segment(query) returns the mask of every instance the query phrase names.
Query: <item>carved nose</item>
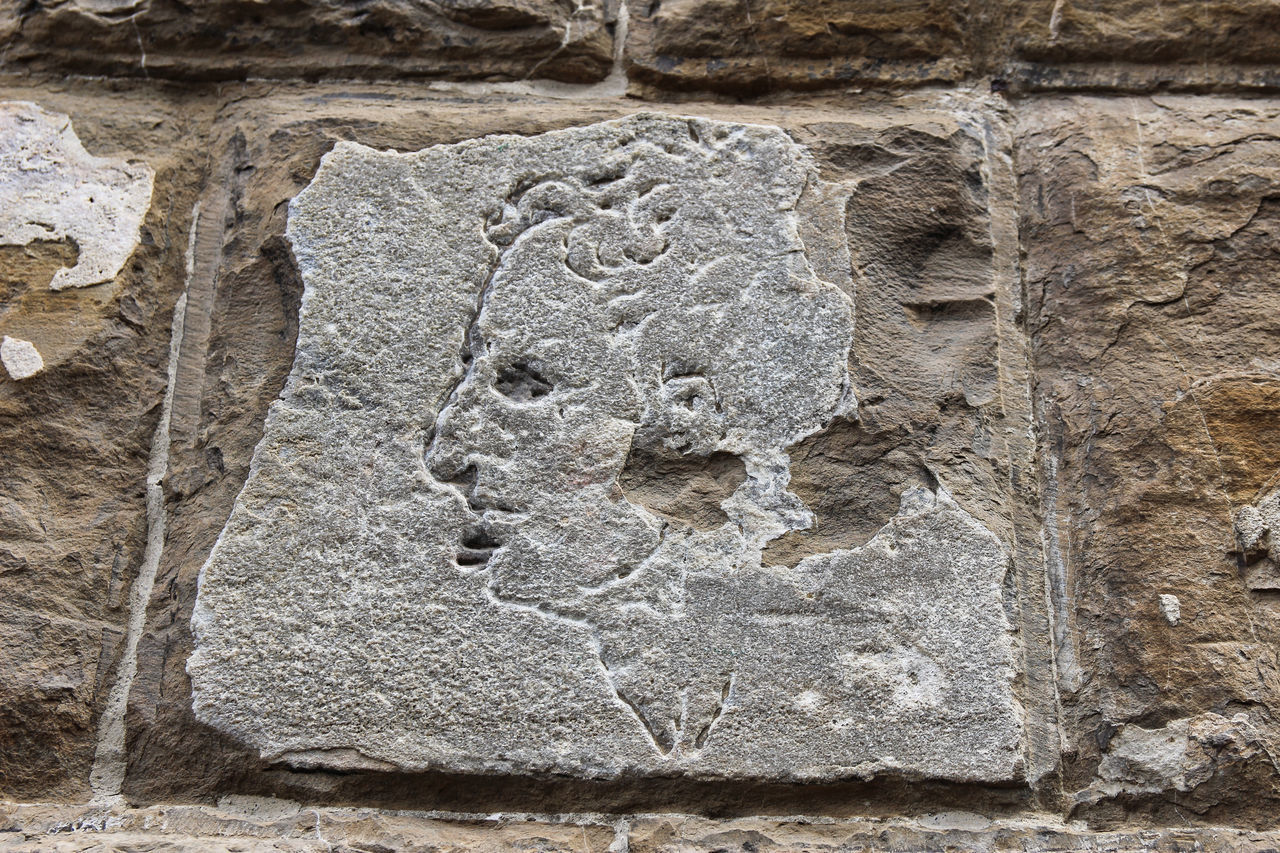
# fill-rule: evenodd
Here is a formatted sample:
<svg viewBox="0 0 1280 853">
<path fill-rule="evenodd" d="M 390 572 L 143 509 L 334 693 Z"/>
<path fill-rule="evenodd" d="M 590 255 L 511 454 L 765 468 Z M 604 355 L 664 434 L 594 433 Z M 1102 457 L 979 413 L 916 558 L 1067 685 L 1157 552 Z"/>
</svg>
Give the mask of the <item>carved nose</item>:
<svg viewBox="0 0 1280 853">
<path fill-rule="evenodd" d="M 478 468 L 473 464 L 466 461 L 464 454 L 458 453 L 440 452 L 437 444 L 428 450 L 426 461 L 428 471 L 437 481 L 457 486 L 468 494 L 474 490 L 478 477 Z"/>
<path fill-rule="evenodd" d="M 475 482 L 475 466 L 468 458 L 467 449 L 459 434 L 458 413 L 450 403 L 437 419 L 426 437 L 424 452 L 424 459 L 428 472 L 440 482 L 458 484 Z"/>
</svg>

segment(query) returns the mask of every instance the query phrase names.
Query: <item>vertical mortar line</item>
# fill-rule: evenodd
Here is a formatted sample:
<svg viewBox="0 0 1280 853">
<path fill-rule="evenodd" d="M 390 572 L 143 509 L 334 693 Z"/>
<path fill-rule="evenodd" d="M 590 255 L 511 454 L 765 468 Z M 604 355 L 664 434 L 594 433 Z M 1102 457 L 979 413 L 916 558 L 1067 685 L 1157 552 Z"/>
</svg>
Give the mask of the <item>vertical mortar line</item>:
<svg viewBox="0 0 1280 853">
<path fill-rule="evenodd" d="M 1076 690 L 1080 685 L 1080 678 L 1073 648 L 1067 635 L 1068 614 L 1067 605 L 1066 564 L 1062 545 L 1063 537 L 1059 524 L 1060 490 L 1059 472 L 1060 460 L 1056 449 L 1045 448 L 1041 470 L 1042 477 L 1043 545 L 1046 561 L 1045 588 L 1052 638 L 1054 642 L 1053 655 L 1055 685 L 1066 683 L 1069 689 Z M 1070 531 L 1066 532 L 1068 551 L 1070 547 Z M 1037 410 L 1044 416 L 1043 407 Z M 1057 691 L 1060 704 L 1060 687 Z"/>
<path fill-rule="evenodd" d="M 1047 618 L 1059 772 L 1056 792 L 1061 810 L 1069 810 L 1069 794 L 1063 774 L 1061 756 L 1067 752 L 1066 715 L 1062 696 L 1064 687 L 1071 691 L 1079 687 L 1080 675 L 1069 625 L 1066 558 L 1063 552 L 1059 513 L 1061 498 L 1058 454 L 1046 427 L 1048 415 L 1044 398 L 1038 393 L 1034 345 L 1030 332 L 1032 321 L 1025 264 L 1019 261 L 1024 322 L 1023 329 L 1028 348 L 1028 366 L 1027 385 L 1030 396 L 1032 438 L 1034 442 L 1035 466 L 1031 473 L 1039 487 L 1040 541 L 1043 576 L 1041 593 Z M 1027 255 L 1020 225 L 1018 240 L 1021 257 Z"/>
<path fill-rule="evenodd" d="M 163 397 L 160 417 L 152 439 L 146 476 L 146 508 L 147 534 L 143 557 L 129 595 L 129 614 L 125 644 L 116 678 L 110 690 L 99 724 L 98 740 L 90 779 L 92 798 L 95 803 L 108 804 L 120 800 L 127 764 L 125 737 L 125 719 L 129 695 L 137 672 L 137 652 L 164 545 L 166 529 L 163 483 L 168 467 L 170 430 L 179 359 L 184 336 L 188 294 L 194 269 L 195 239 L 200 213 L 200 203 L 196 202 L 192 212 L 183 291 L 176 302 L 172 319 L 166 389 Z"/>
<path fill-rule="evenodd" d="M 1042 502 L 1039 488 L 1033 366 L 1030 339 L 1019 319 L 1026 311 L 1021 254 L 1019 195 L 1013 149 L 1015 129 L 1005 103 L 979 95 L 985 173 L 991 190 L 988 208 L 995 257 L 997 364 L 1002 412 L 1011 424 L 1004 437 L 1012 469 L 1010 487 L 1018 507 L 1014 522 L 1014 571 L 1026 710 L 1027 780 L 1037 792 L 1036 782 L 1056 770 L 1061 752 L 1060 705 L 1052 604 L 1045 594 L 1046 558 L 1043 546 Z"/>
<path fill-rule="evenodd" d="M 1054 764 L 1058 772 L 1057 793 L 1059 811 L 1067 805 L 1068 797 L 1062 772 L 1062 756 L 1067 752 L 1067 738 L 1063 722 L 1066 718 L 1062 696 L 1064 685 L 1072 690 L 1079 684 L 1079 671 L 1074 655 L 1074 644 L 1070 635 L 1066 593 L 1066 565 L 1062 550 L 1058 514 L 1060 491 L 1056 451 L 1049 446 L 1045 430 L 1046 412 L 1043 398 L 1037 393 L 1034 345 L 1031 334 L 1030 297 L 1027 289 L 1024 242 L 1021 227 L 1020 195 L 1016 170 L 1017 144 L 1015 136 L 1013 148 L 1015 196 L 1014 201 L 1018 224 L 1017 243 L 1019 250 L 1018 272 L 1023 323 L 1019 326 L 1027 347 L 1026 386 L 1028 396 L 1033 463 L 1027 474 L 1038 489 L 1039 544 L 1042 578 L 1039 592 L 1047 622 L 1047 635 L 1052 693 L 1053 732 L 1057 753 Z"/>
<path fill-rule="evenodd" d="M 203 381 L 227 217 L 231 206 L 230 184 L 233 165 L 225 162 L 221 168 L 215 169 L 211 164 L 209 184 L 200 201 L 200 227 L 193 228 L 189 251 L 190 272 L 187 284 L 187 310 L 184 323 L 184 346 L 179 354 L 171 421 L 171 431 L 180 447 L 188 449 L 195 446 L 198 434 Z"/>
<path fill-rule="evenodd" d="M 626 43 L 629 36 L 629 10 L 627 0 L 620 0 L 616 16 L 614 39 L 614 48 L 613 65 L 609 77 L 619 79 L 622 84 L 621 96 L 625 97 L 629 84 L 625 61 L 625 55 Z"/>
<path fill-rule="evenodd" d="M 630 823 L 628 819 L 624 817 L 616 820 L 613 825 L 613 829 L 615 834 L 612 842 L 607 849 L 606 853 L 630 853 L 630 846 L 629 842 L 630 830 Z"/>
</svg>

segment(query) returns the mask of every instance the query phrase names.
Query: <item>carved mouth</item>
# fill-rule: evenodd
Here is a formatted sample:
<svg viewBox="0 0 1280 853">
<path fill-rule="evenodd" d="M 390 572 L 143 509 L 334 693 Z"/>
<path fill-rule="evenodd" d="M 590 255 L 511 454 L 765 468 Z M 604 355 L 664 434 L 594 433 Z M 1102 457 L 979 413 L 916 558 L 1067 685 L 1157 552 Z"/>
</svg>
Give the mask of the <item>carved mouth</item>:
<svg viewBox="0 0 1280 853">
<path fill-rule="evenodd" d="M 465 497 L 468 509 L 476 516 L 476 521 L 466 529 L 460 538 L 454 560 L 459 567 L 464 569 L 477 570 L 486 566 L 494 553 L 505 544 L 505 537 L 494 529 L 494 522 L 514 512 L 512 508 L 477 489 L 478 470 L 476 465 L 470 464 L 461 470 L 450 474 L 437 470 L 432 472 L 438 480 L 458 487 Z"/>
<path fill-rule="evenodd" d="M 468 530 L 461 539 L 459 549 L 455 557 L 455 562 L 461 567 L 465 568 L 476 569 L 486 566 L 496 550 L 502 547 L 504 542 L 494 534 L 487 524 L 482 521 Z"/>
<path fill-rule="evenodd" d="M 495 521 L 501 524 L 501 520 L 510 514 L 510 508 L 483 495 L 478 494 L 473 484 L 467 493 L 468 506 L 478 517 L 476 522 L 466 529 L 459 542 L 459 549 L 455 556 L 455 562 L 462 568 L 476 570 L 487 565 L 494 553 L 505 545 L 507 536 L 496 531 Z"/>
</svg>

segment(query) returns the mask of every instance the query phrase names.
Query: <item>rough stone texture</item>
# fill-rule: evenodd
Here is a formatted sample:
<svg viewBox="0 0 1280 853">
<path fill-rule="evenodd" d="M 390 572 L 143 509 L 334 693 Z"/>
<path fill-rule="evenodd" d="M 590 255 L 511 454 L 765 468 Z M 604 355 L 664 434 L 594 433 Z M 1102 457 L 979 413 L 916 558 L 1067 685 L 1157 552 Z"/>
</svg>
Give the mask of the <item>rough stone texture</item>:
<svg viewBox="0 0 1280 853">
<path fill-rule="evenodd" d="M 1006 71 L 1016 85 L 1034 89 L 1061 87 L 1113 87 L 1122 89 L 1264 87 L 1273 89 L 1280 85 L 1280 8 L 1270 0 L 1162 0 L 1158 3 L 1135 0 L 1034 0 L 1005 3 L 1004 43 L 1012 66 Z"/>
<path fill-rule="evenodd" d="M 967 4 L 949 0 L 749 0 L 649 0 L 629 5 L 630 17 L 626 59 L 633 80 L 672 88 L 705 89 L 735 93 L 848 86 L 871 82 L 908 84 L 957 80 L 969 72 L 975 41 L 970 38 L 971 14 Z"/>
<path fill-rule="evenodd" d="M 893 89 L 963 83 L 1004 93 L 1072 89 L 1131 91 L 1280 89 L 1280 14 L 1272 0 L 830 0 L 481 0 L 362 0 L 216 0 L 191 5 L 177 0 L 0 0 L 0 70 L 24 73 L 66 73 L 195 81 L 252 79 L 502 81 L 546 80 L 580 84 L 605 80 L 623 36 L 632 94 L 685 90 L 739 97 L 820 89 Z"/>
<path fill-rule="evenodd" d="M 227 797 L 215 807 L 174 806 L 131 809 L 72 806 L 0 806 L 0 850 L 22 853 L 57 851 L 61 853 L 145 853 L 186 850 L 256 853 L 263 851 L 415 851 L 563 851 L 569 853 L 710 853 L 714 851 L 854 851 L 879 850 L 1042 851 L 1146 851 L 1164 853 L 1198 850 L 1250 853 L 1274 850 L 1280 842 L 1280 833 L 1213 827 L 1098 833 L 1035 814 L 1024 820 L 993 820 L 965 811 L 936 812 L 915 818 L 838 820 L 797 817 L 714 820 L 679 814 L 623 816 L 596 814 L 553 816 L 514 813 L 476 815 L 304 807 L 293 801 L 249 797 Z"/>
<path fill-rule="evenodd" d="M 128 174 L 141 174 L 142 167 L 120 165 L 141 156 L 155 175 L 155 191 L 140 225 L 131 226 L 138 245 L 117 275 L 101 284 L 55 291 L 49 286 L 60 270 L 78 269 L 76 245 L 67 240 L 0 246 L 0 330 L 6 374 L 0 374 L 0 577 L 0 749 L 0 795 L 21 798 L 83 797 L 96 740 L 95 725 L 117 660 L 127 614 L 125 598 L 140 559 L 146 527 L 143 487 L 149 446 L 163 390 L 172 307 L 183 284 L 186 219 L 201 174 L 187 139 L 199 123 L 194 104 L 179 110 L 160 93 L 146 103 L 90 94 L 93 87 L 81 86 L 73 97 L 57 89 L 0 88 L 0 101 L 40 101 L 40 112 L 24 105 L 3 108 L 4 116 L 23 115 L 56 128 L 66 162 L 30 161 L 47 171 L 49 182 L 94 180 L 76 136 L 88 151 Z M 40 355 L 44 369 L 19 381 L 12 380 L 14 340 L 31 342 Z M 80 263 L 91 253 L 95 238 L 111 239 L 110 232 L 83 235 Z M 44 210 L 47 197 L 34 200 Z"/>
<path fill-rule="evenodd" d="M 1114 797 L 1121 794 L 1156 794 L 1168 791 L 1190 793 L 1214 781 L 1236 783 L 1232 777 L 1247 772 L 1250 764 L 1265 764 L 1271 760 L 1264 734 L 1254 727 L 1247 714 L 1239 713 L 1229 720 L 1215 713 L 1206 713 L 1195 718 L 1176 720 L 1158 729 L 1147 729 L 1131 724 L 1121 726 L 1108 744 L 1098 770 L 1098 778 L 1090 795 L 1101 797 Z"/>
<path fill-rule="evenodd" d="M 85 152 L 67 118 L 28 103 L 9 103 L 0 108 L 0 245 L 25 246 L 36 241 L 73 241 L 78 251 L 75 267 L 57 269 L 48 286 L 54 290 L 105 283 L 114 280 L 138 245 L 141 223 L 151 201 L 154 173 L 145 163 L 93 157 Z"/>
<path fill-rule="evenodd" d="M 1253 504 L 1243 507 L 1236 512 L 1235 523 L 1239 557 L 1242 563 L 1245 582 L 1249 589 L 1261 594 L 1280 592 L 1280 489 L 1264 495 Z M 1264 491 L 1273 484 L 1269 484 L 1259 491 Z"/>
<path fill-rule="evenodd" d="M 0 0 L 0 383 L 0 797 L 63 803 L 0 807 L 0 849 L 477 850 L 1273 850 L 1280 803 L 1280 555 L 1280 413 L 1275 301 L 1280 101 L 1276 5 L 1269 2 L 694 2 L 219 0 Z M 488 301 L 460 299 L 458 321 L 432 338 L 456 384 L 399 405 L 406 429 L 314 458 L 315 467 L 372 462 L 319 492 L 324 507 L 397 486 L 370 476 L 409 460 L 454 516 L 415 514 L 385 537 L 327 535 L 390 510 L 384 501 L 321 519 L 318 536 L 237 538 L 268 467 L 250 468 L 274 400 L 278 418 L 337 404 L 316 437 L 395 414 L 365 403 L 395 372 L 334 373 L 341 352 L 290 385 L 304 284 L 287 223 L 311 280 L 305 245 L 352 243 L 317 214 L 326 191 L 340 222 L 402 200 L 397 183 L 336 185 L 332 164 L 455 163 L 507 142 L 510 147 L 442 179 L 468 199 L 523 152 L 539 151 L 561 183 L 583 175 L 577 138 L 640 111 L 701 117 L 702 127 L 755 125 L 742 152 L 772 164 L 732 194 L 774 240 L 736 244 L 773 293 L 847 299 L 850 327 L 831 313 L 825 335 L 783 336 L 791 375 L 753 410 L 723 403 L 724 389 L 762 381 L 736 367 L 774 354 L 698 345 L 719 328 L 707 322 L 657 339 L 699 353 L 701 364 L 653 371 L 644 348 L 596 347 L 597 382 L 639 378 L 526 429 L 543 447 L 465 428 L 543 412 L 581 378 L 570 348 L 535 327 L 599 322 L 594 298 L 546 312 L 529 283 L 640 282 L 667 258 L 708 248 L 655 208 L 665 188 L 621 204 L 605 188 L 535 184 L 493 216 L 446 220 L 447 238 L 495 259 Z M 431 637 L 397 661 L 348 666 L 345 693 L 286 670 L 254 714 L 252 679 L 275 673 L 247 658 L 242 672 L 195 659 L 202 713 L 235 736 L 197 719 L 189 673 L 198 577 L 223 529 L 242 551 L 416 547 L 403 537 L 429 529 L 441 538 L 420 601 L 472 585 L 474 612 L 527 620 L 516 661 L 538 642 L 596 668 L 528 690 L 542 660 L 477 687 L 445 716 L 494 716 L 468 773 L 424 768 L 422 729 L 370 760 L 359 727 L 383 733 L 396 713 L 364 686 L 429 669 Z M 291 602 L 272 607 L 272 589 L 228 613 L 262 612 L 263 650 L 307 645 L 277 614 L 333 614 L 354 624 L 315 655 L 356 654 L 359 641 L 441 618 L 403 604 L 404 576 L 351 609 L 312 572 L 290 580 Z M 903 641 L 937 652 L 960 624 L 1006 640 L 1001 655 L 946 652 L 1000 674 L 998 717 L 1017 721 L 979 745 L 963 723 L 933 743 L 910 741 L 940 719 L 926 701 L 955 666 L 931 667 Z M 792 762 L 838 743 L 824 733 L 793 749 L 805 715 L 843 703 L 871 707 L 846 728 L 866 737 L 830 768 Z M 572 737 L 512 739 L 542 722 L 471 701 L 505 688 L 514 708 L 562 707 L 558 729 L 634 745 L 601 758 Z M 708 542 L 748 568 L 645 586 L 676 549 L 704 567 Z M 420 227 L 351 273 L 445 264 L 445 253 L 404 251 L 442 232 Z M 571 575 L 628 560 L 625 548 L 592 553 L 591 541 L 648 546 L 655 559 L 580 596 Z M 564 223 L 532 209 L 539 198 L 581 220 L 561 263 L 538 242 Z M 276 704 L 337 722 L 284 744 Z M 685 205 L 717 207 L 694 157 L 678 172 Z M 722 307 L 705 276 L 664 296 L 667 305 Z M 241 572 L 245 590 L 222 585 L 222 602 L 259 588 L 266 562 L 229 564 L 222 550 L 211 565 Z M 956 585 L 938 540 L 960 543 L 983 578 Z M 755 724 L 773 719 L 746 761 L 708 760 Z M 558 524 L 605 510 L 609 528 L 557 544 Z M 644 341 L 645 321 L 606 301 L 603 325 Z M 760 675 L 784 671 L 777 703 L 746 703 Z M 859 647 L 840 680 L 804 688 L 841 656 L 837 642 Z M 416 299 L 465 291 L 459 265 L 438 292 L 399 282 Z M 722 339 L 771 315 L 724 312 Z M 437 215 L 415 185 L 403 224 Z M 771 181 L 797 196 L 780 210 L 760 202 Z M 597 718 L 564 698 L 587 690 L 601 699 Z M 645 169 L 696 143 L 679 132 Z M 419 321 L 396 326 L 395 345 L 428 335 Z M 326 351 L 305 327 L 300 366 Z M 891 629 L 870 635 L 870 592 Z M 694 631 L 673 637 L 669 615 L 679 606 Z M 371 579 L 371 567 L 351 561 L 337 578 Z M 824 408 L 848 375 L 844 414 Z M 422 696 L 437 686 L 420 678 L 400 694 Z M 906 742 L 908 762 L 875 754 Z M 831 332 L 848 339 L 843 373 Z M 513 357 L 534 341 L 543 361 Z M 213 684 L 243 704 L 211 701 Z"/>
<path fill-rule="evenodd" d="M 1280 802 L 1280 662 L 1280 602 L 1267 582 L 1250 582 L 1264 547 L 1262 527 L 1280 460 L 1280 338 L 1275 320 L 1280 136 L 1280 114 L 1271 102 L 1180 97 L 1152 99 L 1047 99 L 1021 113 L 1018 140 L 1026 272 L 1042 435 L 1046 541 L 1058 634 L 1058 663 L 1067 723 L 1067 785 L 1080 794 L 1080 813 L 1103 823 L 1141 812 L 1163 821 L 1182 815 L 1269 825 Z M 1165 758 L 1134 759 L 1162 729 L 1181 744 Z M 1210 726 L 1218 728 L 1203 756 L 1178 732 Z M 1171 620 L 1164 596 L 1177 596 L 1179 618 Z"/>
<path fill-rule="evenodd" d="M 827 88 L 904 87 L 968 81 L 999 91 L 1038 91 L 1068 88 L 1133 90 L 1254 88 L 1275 91 L 1280 85 L 1280 12 L 1271 0 L 1232 0 L 1226 2 L 1123 0 L 909 0 L 823 0 L 817 3 L 788 0 L 650 0 L 631 4 L 627 63 L 636 92 L 648 85 L 664 89 L 706 90 L 735 95 Z"/>
<path fill-rule="evenodd" d="M 44 365 L 43 359 L 36 348 L 31 342 L 16 338 L 12 338 L 6 335 L 0 342 L 0 359 L 11 379 L 18 380 L 29 378 L 43 369 Z"/>
<path fill-rule="evenodd" d="M 7 70 L 120 75 L 198 80 L 224 80 L 250 77 L 355 78 L 420 77 L 483 80 L 516 80 L 535 77 L 574 82 L 593 82 L 606 77 L 612 63 L 612 15 L 596 0 L 443 0 L 429 3 L 394 0 L 354 3 L 337 0 L 222 0 L 192 4 L 171 0 L 5 0 L 0 5 L 0 61 Z"/>
<path fill-rule="evenodd" d="M 271 757 L 309 765 L 566 772 L 609 777 L 638 771 L 768 779 L 830 779 L 889 771 L 962 781 L 1012 779 L 1022 757 L 1002 588 L 1009 557 L 999 540 L 938 489 L 904 492 L 901 509 L 865 547 L 810 556 L 791 568 L 761 562 L 761 548 L 784 533 L 812 526 L 811 512 L 789 491 L 789 447 L 856 409 L 846 368 L 852 335 L 851 301 L 837 285 L 818 279 L 800 238 L 796 206 L 816 167 L 780 130 L 653 115 L 534 138 L 502 137 L 405 156 L 340 144 L 290 208 L 289 234 L 305 283 L 296 363 L 255 455 L 251 475 L 203 573 L 191 662 L 197 715 Z M 705 532 L 629 501 L 616 483 L 631 450 L 660 447 L 692 458 L 731 453 L 745 463 L 746 479 L 721 505 L 725 523 Z"/>
<path fill-rule="evenodd" d="M 170 529 L 130 710 L 131 768 L 127 792 L 146 799 L 217 795 L 217 791 L 280 792 L 306 799 L 454 803 L 453 807 L 483 809 L 487 799 L 523 806 L 554 801 L 570 808 L 663 802 L 686 809 L 716 803 L 740 812 L 747 802 L 775 802 L 777 810 L 836 809 L 850 794 L 816 790 L 622 784 L 608 786 L 376 772 L 302 773 L 267 764 L 192 718 L 185 660 L 191 642 L 187 626 L 198 573 L 247 475 L 250 452 L 260 437 L 267 404 L 275 397 L 292 360 L 290 326 L 301 286 L 283 238 L 287 200 L 306 185 L 335 139 L 354 138 L 375 146 L 412 150 L 498 131 L 538 132 L 623 114 L 625 104 L 541 104 L 533 110 L 521 99 L 414 101 L 385 89 L 345 90 L 315 98 L 311 92 L 238 102 L 222 124 L 217 185 L 231 193 L 226 216 L 204 216 L 197 244 L 215 247 L 192 282 L 190 321 L 175 408 L 169 477 Z M 855 333 L 853 369 L 871 377 L 912 359 L 884 349 L 881 336 L 889 333 L 927 353 L 930 338 L 942 348 L 929 364 L 915 365 L 909 376 L 881 384 L 860 409 L 862 423 L 839 421 L 826 431 L 853 449 L 825 461 L 810 451 L 803 474 L 812 484 L 831 477 L 857 502 L 876 494 L 870 507 L 881 514 L 861 538 L 807 553 L 861 545 L 896 514 L 903 491 L 940 483 L 1011 549 L 1023 547 L 1012 520 L 1021 510 L 1000 493 L 1012 464 L 1009 443 L 1025 442 L 1025 430 L 998 409 L 1017 410 L 1018 388 L 1002 386 L 991 362 L 1000 321 L 993 306 L 967 320 L 943 310 L 921 318 L 901 304 L 918 302 L 911 282 L 922 274 L 942 289 L 926 297 L 947 303 L 943 269 L 967 270 L 968 287 L 1008 299 L 1010 282 L 999 275 L 1015 245 L 988 217 L 982 134 L 961 128 L 950 113 L 924 98 L 894 106 L 870 105 L 855 122 L 818 109 L 788 115 L 789 131 L 812 151 L 824 177 L 838 183 L 866 182 L 868 209 L 912 186 L 929 190 L 898 212 L 891 229 L 858 232 L 866 258 L 858 267 L 872 284 L 856 293 L 860 313 L 879 314 L 895 324 L 891 333 L 873 323 Z M 880 783 L 877 795 L 899 802 L 1015 799 L 1021 795 Z M 844 216 L 845 201 L 837 194 L 834 202 L 805 198 L 804 228 L 820 226 L 819 208 Z M 954 235 L 900 259 L 891 247 L 941 229 Z M 968 404 L 955 396 L 962 375 L 985 377 L 987 396 Z M 704 114 L 767 122 L 778 118 L 774 111 L 705 107 Z M 889 472 L 859 463 L 860 453 L 884 453 L 899 461 Z M 806 547 L 802 540 L 771 563 L 794 565 Z M 718 495 L 715 476 L 699 474 L 685 481 Z M 1031 742 L 1040 744 L 1043 709 L 1036 705 Z M 624 491 L 638 480 L 634 464 L 621 477 Z M 892 179 L 882 176 L 885 161 L 899 164 Z M 1026 613 L 1010 616 L 1030 636 Z M 1036 593 L 1016 599 L 1034 611 Z M 1033 568 L 1029 582 L 1035 591 L 1044 581 Z M 1010 577 L 1007 601 L 1023 579 Z M 1037 674 L 1023 692 L 1047 683 Z M 897 425 L 877 426 L 881 412 Z M 724 483 L 737 487 L 729 464 Z"/>
</svg>

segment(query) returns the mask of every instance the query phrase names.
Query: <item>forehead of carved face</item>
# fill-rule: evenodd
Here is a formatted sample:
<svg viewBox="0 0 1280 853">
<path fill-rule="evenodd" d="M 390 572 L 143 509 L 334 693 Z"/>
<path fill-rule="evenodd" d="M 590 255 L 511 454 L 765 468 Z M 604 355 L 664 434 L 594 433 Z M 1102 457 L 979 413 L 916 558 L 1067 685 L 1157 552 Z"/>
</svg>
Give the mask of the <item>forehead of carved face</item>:
<svg viewBox="0 0 1280 853">
<path fill-rule="evenodd" d="M 728 453 L 756 460 L 771 458 L 830 419 L 844 400 L 851 321 L 847 300 L 837 288 L 814 280 L 794 225 L 795 194 L 779 202 L 777 163 L 731 136 L 704 140 L 688 132 L 668 146 L 637 139 L 591 173 L 532 175 L 519 180 L 490 215 L 484 231 L 492 249 L 492 266 L 463 346 L 461 379 L 440 413 L 427 457 L 432 473 L 465 489 L 474 512 L 485 513 L 491 542 L 563 538 L 565 528 L 607 524 L 627 540 L 611 550 L 628 554 L 662 526 L 650 513 L 627 502 L 616 481 L 634 446 L 694 457 Z M 599 564 L 586 574 L 603 576 L 620 572 L 617 560 L 588 555 Z"/>
</svg>

